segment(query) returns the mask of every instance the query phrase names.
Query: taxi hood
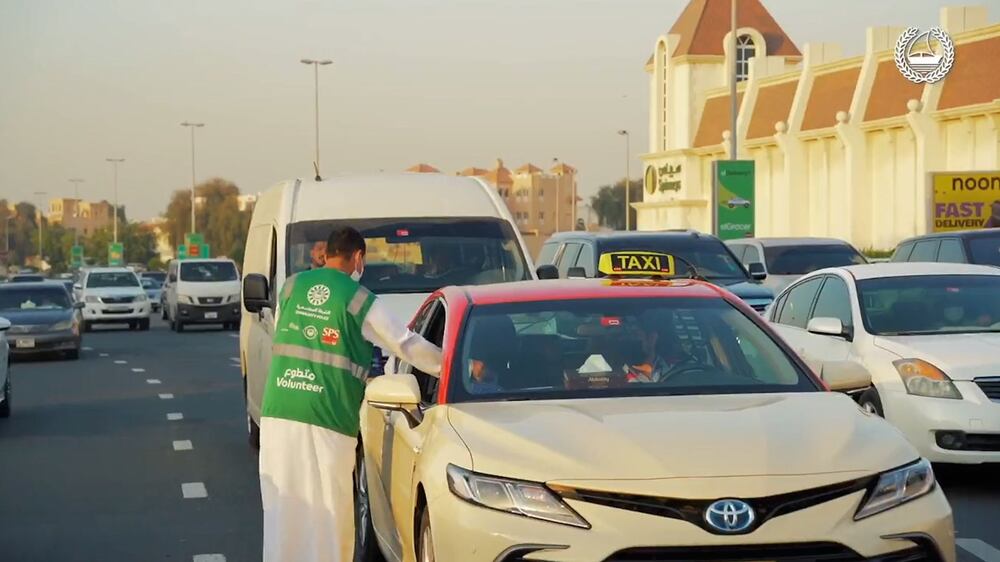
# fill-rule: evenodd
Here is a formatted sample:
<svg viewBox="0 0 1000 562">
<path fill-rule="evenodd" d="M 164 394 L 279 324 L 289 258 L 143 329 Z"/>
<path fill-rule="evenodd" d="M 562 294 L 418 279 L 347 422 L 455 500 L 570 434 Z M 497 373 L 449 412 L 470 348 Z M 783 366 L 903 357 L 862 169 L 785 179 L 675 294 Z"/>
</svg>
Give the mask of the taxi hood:
<svg viewBox="0 0 1000 562">
<path fill-rule="evenodd" d="M 816 392 L 808 393 L 655 397 L 466 403 L 449 406 L 449 420 L 471 452 L 473 471 L 534 481 L 760 476 L 827 474 L 837 472 L 879 472 L 913 461 L 919 455 L 897 430 L 881 419 L 864 413 L 848 396 L 836 393 Z"/>
</svg>

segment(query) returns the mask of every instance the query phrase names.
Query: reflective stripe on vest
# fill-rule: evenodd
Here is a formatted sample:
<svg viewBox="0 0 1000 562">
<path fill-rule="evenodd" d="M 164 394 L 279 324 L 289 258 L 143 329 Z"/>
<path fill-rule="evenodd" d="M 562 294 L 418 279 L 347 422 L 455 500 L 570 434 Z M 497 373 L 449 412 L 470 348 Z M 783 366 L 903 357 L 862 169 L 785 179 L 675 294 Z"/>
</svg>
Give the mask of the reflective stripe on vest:
<svg viewBox="0 0 1000 562">
<path fill-rule="evenodd" d="M 371 293 L 369 290 L 362 286 L 359 286 L 357 290 L 346 309 L 348 313 L 353 316 L 357 316 L 366 302 Z"/>
<path fill-rule="evenodd" d="M 273 347 L 273 354 L 300 359 L 326 365 L 337 368 L 349 371 L 353 376 L 363 381 L 367 378 L 368 372 L 368 368 L 357 365 L 345 356 L 340 355 L 297 345 L 284 343 L 286 344 L 275 344 Z"/>
</svg>

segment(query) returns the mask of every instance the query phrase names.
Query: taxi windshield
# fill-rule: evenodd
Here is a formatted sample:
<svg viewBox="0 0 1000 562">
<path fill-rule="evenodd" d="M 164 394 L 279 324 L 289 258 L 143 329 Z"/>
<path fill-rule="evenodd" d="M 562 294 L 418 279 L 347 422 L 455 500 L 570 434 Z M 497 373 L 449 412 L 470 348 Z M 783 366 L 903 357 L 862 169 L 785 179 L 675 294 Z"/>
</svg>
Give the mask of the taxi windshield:
<svg viewBox="0 0 1000 562">
<path fill-rule="evenodd" d="M 473 307 L 453 367 L 459 375 L 449 387 L 450 401 L 586 398 L 662 395 L 729 394 L 816 391 L 819 387 L 803 373 L 765 331 L 725 300 L 685 298 L 657 299 L 630 298 L 518 303 Z"/>
<path fill-rule="evenodd" d="M 650 236 L 618 241 L 613 239 L 602 241 L 600 250 L 602 254 L 621 252 L 653 252 L 669 254 L 678 258 L 676 265 L 676 275 L 682 277 L 691 276 L 690 265 L 695 267 L 699 276 L 712 281 L 720 280 L 743 281 L 749 280 L 747 274 L 725 245 L 719 240 L 710 238 L 696 239 L 686 239 L 671 237 L 658 237 Z"/>
<path fill-rule="evenodd" d="M 428 218 L 424 219 L 374 219 L 301 222 L 288 227 L 288 275 L 308 269 L 323 266 L 326 239 L 334 229 L 350 226 L 359 230 L 365 238 L 367 247 L 364 272 L 361 283 L 376 294 L 397 293 L 428 293 L 447 285 L 475 285 L 526 280 L 530 278 L 530 271 L 511 227 L 503 221 L 491 218 Z"/>
</svg>

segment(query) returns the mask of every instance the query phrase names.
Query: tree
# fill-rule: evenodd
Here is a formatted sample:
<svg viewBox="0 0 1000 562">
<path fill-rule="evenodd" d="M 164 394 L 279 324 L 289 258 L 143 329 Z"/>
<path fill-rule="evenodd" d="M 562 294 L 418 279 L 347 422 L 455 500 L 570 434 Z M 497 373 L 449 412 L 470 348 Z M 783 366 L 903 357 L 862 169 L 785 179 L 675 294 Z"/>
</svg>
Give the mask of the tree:
<svg viewBox="0 0 1000 562">
<path fill-rule="evenodd" d="M 202 234 L 214 255 L 225 255 L 241 261 L 250 219 L 250 211 L 240 212 L 238 198 L 240 193 L 238 187 L 230 181 L 219 178 L 213 178 L 196 186 L 195 193 L 199 201 L 196 211 L 197 231 Z M 176 190 L 173 195 L 164 216 L 171 245 L 176 246 L 183 243 L 184 237 L 190 228 L 191 199 L 189 190 Z"/>
<path fill-rule="evenodd" d="M 625 202 L 624 179 L 613 184 L 600 187 L 596 195 L 591 196 L 590 203 L 591 207 L 597 216 L 600 225 L 616 230 L 623 230 L 625 226 Z M 630 203 L 642 202 L 642 180 L 630 180 Z M 636 228 L 637 214 L 635 208 L 630 208 L 630 224 L 632 229 Z"/>
<path fill-rule="evenodd" d="M 136 222 L 119 226 L 119 241 L 124 247 L 124 262 L 147 264 L 156 256 L 156 239 L 154 233 Z M 109 245 L 113 240 L 113 231 L 109 226 L 96 231 L 84 241 L 84 251 L 87 261 L 95 263 L 107 263 Z"/>
</svg>

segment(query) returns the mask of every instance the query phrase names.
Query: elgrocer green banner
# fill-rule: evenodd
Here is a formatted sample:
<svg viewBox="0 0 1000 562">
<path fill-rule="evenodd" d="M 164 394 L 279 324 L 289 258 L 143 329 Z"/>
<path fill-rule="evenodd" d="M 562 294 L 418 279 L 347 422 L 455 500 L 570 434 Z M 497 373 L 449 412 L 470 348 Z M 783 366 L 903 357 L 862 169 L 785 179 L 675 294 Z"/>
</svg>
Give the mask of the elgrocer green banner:
<svg viewBox="0 0 1000 562">
<path fill-rule="evenodd" d="M 714 232 L 722 241 L 755 236 L 755 169 L 753 160 L 718 160 L 713 162 L 714 212 Z"/>
<path fill-rule="evenodd" d="M 77 268 L 81 267 L 83 265 L 84 257 L 83 246 L 79 245 L 74 245 L 71 249 L 71 266 Z"/>
</svg>

